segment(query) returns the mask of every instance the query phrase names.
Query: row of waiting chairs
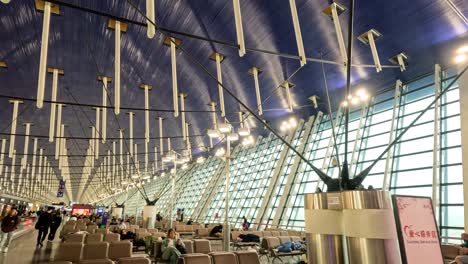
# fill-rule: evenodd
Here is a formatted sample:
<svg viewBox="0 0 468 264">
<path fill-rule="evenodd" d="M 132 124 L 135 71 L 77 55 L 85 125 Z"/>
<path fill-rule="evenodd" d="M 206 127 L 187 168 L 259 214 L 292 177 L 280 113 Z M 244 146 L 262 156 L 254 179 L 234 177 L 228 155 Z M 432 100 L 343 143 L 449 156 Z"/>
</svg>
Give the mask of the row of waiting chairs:
<svg viewBox="0 0 468 264">
<path fill-rule="evenodd" d="M 157 239 L 166 237 L 166 233 L 165 232 L 161 232 L 157 229 L 153 229 L 147 228 L 149 229 L 144 228 L 140 228 L 135 230 L 135 234 L 137 239 L 144 238 L 150 236 L 152 236 Z"/>
<path fill-rule="evenodd" d="M 239 252 L 214 252 L 207 254 L 196 253 L 194 254 L 188 254 L 183 256 L 183 263 L 186 264 L 260 264 L 259 258 L 258 254 L 254 251 L 241 251 Z"/>
<path fill-rule="evenodd" d="M 120 241 L 120 234 L 113 233 L 109 233 L 103 234 L 97 233 L 95 234 L 71 234 L 67 236 L 64 242 L 67 243 L 76 243 L 74 242 L 83 243 L 106 242 L 113 242 Z"/>
<path fill-rule="evenodd" d="M 93 261 L 101 261 L 106 264 L 110 261 L 116 261 L 120 264 L 127 263 L 135 263 L 150 264 L 150 260 L 145 257 L 132 257 L 132 243 L 129 241 L 116 241 L 111 243 L 105 242 L 95 242 L 86 244 L 78 242 L 61 243 L 54 258 L 54 264 L 58 264 L 62 261 L 66 261 L 74 263 L 87 263 Z"/>
</svg>

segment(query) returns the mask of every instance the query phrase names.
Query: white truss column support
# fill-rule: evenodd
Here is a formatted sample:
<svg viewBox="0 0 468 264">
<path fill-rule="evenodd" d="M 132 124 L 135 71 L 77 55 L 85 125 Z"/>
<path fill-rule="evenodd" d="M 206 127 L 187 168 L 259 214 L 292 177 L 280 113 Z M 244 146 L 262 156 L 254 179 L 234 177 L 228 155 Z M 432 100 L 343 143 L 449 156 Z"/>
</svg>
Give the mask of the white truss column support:
<svg viewBox="0 0 468 264">
<path fill-rule="evenodd" d="M 156 0 L 146 0 L 146 6 L 147 26 L 147 36 L 150 40 L 151 39 L 155 36 L 156 30 L 154 23 L 155 24 L 156 23 L 155 18 L 155 5 L 154 1 Z"/>
<path fill-rule="evenodd" d="M 62 110 L 64 105 L 60 104 L 57 104 L 57 118 L 56 127 L 55 131 L 57 140 L 55 142 L 55 159 L 58 160 L 59 156 L 59 149 L 60 139 L 58 139 L 61 135 L 61 133 L 60 128 L 61 130 Z"/>
<path fill-rule="evenodd" d="M 223 54 L 215 52 L 216 53 L 211 54 L 209 58 L 214 61 L 215 61 L 216 65 L 217 72 L 218 90 L 220 107 L 221 113 L 221 117 L 225 117 L 225 107 L 224 94 L 224 90 L 222 84 L 223 84 L 222 77 L 222 73 L 221 64 L 223 61 L 225 57 Z"/>
<path fill-rule="evenodd" d="M 401 80 L 397 80 L 395 86 L 395 91 L 393 108 L 392 115 L 391 123 L 389 140 L 389 144 L 393 141 L 396 136 L 396 131 L 397 121 L 399 109 L 401 93 L 403 88 Z M 383 183 L 383 190 L 389 190 L 390 186 L 390 178 L 392 167 L 393 151 L 393 147 L 387 151 L 387 156 L 386 156 L 384 176 Z"/>
<path fill-rule="evenodd" d="M 63 75 L 64 71 L 59 69 L 53 68 L 49 68 L 47 72 L 52 73 L 53 77 L 52 90 L 51 102 L 52 100 L 51 107 L 50 117 L 49 130 L 49 142 L 53 142 L 54 140 L 55 128 L 56 110 L 56 106 L 58 91 L 58 78 L 59 74 Z"/>
<path fill-rule="evenodd" d="M 28 160 L 29 144 L 29 140 L 30 130 L 32 123 L 25 123 L 25 132 L 24 145 L 22 163 L 22 169 L 26 169 L 26 165 L 28 164 Z"/>
<path fill-rule="evenodd" d="M 240 4 L 240 0 L 233 0 L 233 4 L 235 23 L 236 29 L 237 43 L 239 47 L 239 56 L 242 57 L 246 54 L 244 35 L 242 21 L 241 11 Z"/>
<path fill-rule="evenodd" d="M 43 19 L 42 33 L 41 40 L 41 46 L 39 66 L 37 93 L 36 104 L 37 108 L 42 109 L 43 105 L 45 90 L 46 75 L 47 61 L 48 48 L 49 36 L 50 23 L 51 13 L 55 14 L 59 14 L 59 7 L 57 4 L 53 4 L 47 1 L 41 0 L 35 1 L 37 11 L 38 10 L 43 11 L 44 14 Z"/>
<path fill-rule="evenodd" d="M 291 13 L 292 16 L 294 29 L 296 40 L 298 51 L 300 63 L 301 66 L 303 66 L 307 63 L 307 59 L 305 53 L 302 36 L 296 5 L 296 0 L 289 0 Z"/>
<path fill-rule="evenodd" d="M 129 120 L 129 142 L 130 148 L 129 146 L 130 154 L 132 157 L 133 155 L 133 138 L 134 134 L 133 133 L 133 122 L 134 112 L 128 112 Z"/>
<path fill-rule="evenodd" d="M 118 20 L 110 19 L 108 22 L 108 28 L 115 30 L 115 44 L 114 67 L 114 85 L 115 91 L 114 96 L 114 110 L 116 115 L 120 115 L 120 101 L 121 71 L 120 67 L 121 65 L 121 33 L 127 32 L 127 24 Z"/>
<path fill-rule="evenodd" d="M 439 116 L 440 109 L 439 102 L 440 104 L 440 99 L 435 102 L 434 107 L 434 121 L 433 144 L 433 160 L 432 183 L 432 198 L 433 208 L 435 212 L 438 212 L 439 202 L 439 169 L 440 165 L 439 158 L 440 151 L 439 134 L 440 117 Z M 439 64 L 435 64 L 434 83 L 434 97 L 438 97 L 442 89 L 442 72 L 441 68 Z M 438 214 L 435 215 L 436 219 L 439 220 Z"/>
<path fill-rule="evenodd" d="M 263 115 L 263 109 L 260 91 L 259 84 L 258 76 L 263 72 L 256 67 L 252 67 L 248 72 L 252 75 L 254 79 L 254 83 L 256 96 L 257 107 L 258 113 L 259 115 Z"/>
</svg>

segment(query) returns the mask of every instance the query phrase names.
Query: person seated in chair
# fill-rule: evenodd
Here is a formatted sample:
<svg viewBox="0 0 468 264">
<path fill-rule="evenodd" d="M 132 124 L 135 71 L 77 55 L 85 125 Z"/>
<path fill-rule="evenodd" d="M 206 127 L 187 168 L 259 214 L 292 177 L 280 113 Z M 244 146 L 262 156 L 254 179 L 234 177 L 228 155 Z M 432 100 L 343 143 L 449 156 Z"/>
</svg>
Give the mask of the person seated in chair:
<svg viewBox="0 0 468 264">
<path fill-rule="evenodd" d="M 180 256 L 187 253 L 186 250 L 185 246 L 181 239 L 176 237 L 176 233 L 173 229 L 169 229 L 167 233 L 167 237 L 164 240 L 161 247 L 162 255 L 162 259 L 170 261 L 171 264 L 177 264 Z"/>
<path fill-rule="evenodd" d="M 459 254 L 460 255 L 456 257 L 454 262 L 450 262 L 452 263 L 463 264 L 468 263 L 468 235 L 467 233 L 463 233 L 461 234 L 461 238 L 463 241 L 463 245 L 462 243 L 459 247 L 458 245 Z"/>
<path fill-rule="evenodd" d="M 221 237 L 222 235 L 222 225 L 220 225 L 213 227 L 213 228 L 210 232 L 209 236 L 212 237 Z"/>
</svg>

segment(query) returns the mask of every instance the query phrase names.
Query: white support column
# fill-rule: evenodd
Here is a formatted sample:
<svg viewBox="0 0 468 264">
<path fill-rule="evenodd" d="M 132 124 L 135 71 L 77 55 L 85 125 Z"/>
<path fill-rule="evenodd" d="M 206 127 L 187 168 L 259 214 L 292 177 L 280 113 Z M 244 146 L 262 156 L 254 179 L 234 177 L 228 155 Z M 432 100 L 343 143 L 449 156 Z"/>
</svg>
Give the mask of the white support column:
<svg viewBox="0 0 468 264">
<path fill-rule="evenodd" d="M 296 173 L 302 160 L 298 155 L 296 155 L 292 166 L 285 185 L 283 191 L 282 195 L 279 202 L 278 207 L 273 218 L 272 226 L 277 227 L 279 226 L 281 218 L 284 212 L 285 206 L 286 208 L 286 203 L 289 198 L 290 191 L 293 186 Z M 299 153 L 303 154 L 313 127 L 317 126 L 321 118 L 322 114 L 320 111 L 318 116 L 316 120 L 315 116 L 311 116 L 305 125 L 305 130 L 298 148 Z"/>
<path fill-rule="evenodd" d="M 468 135 L 468 73 L 464 73 L 458 80 L 460 97 L 460 107 L 461 135 Z M 465 230 L 468 230 L 468 137 L 462 136 L 461 141 L 462 153 L 463 175 L 464 205 L 464 226 Z M 463 64 L 458 67 L 459 73 L 467 64 Z"/>
<path fill-rule="evenodd" d="M 283 147 L 283 148 L 274 171 L 268 187 L 265 192 L 265 194 L 260 207 L 258 210 L 256 218 L 254 223 L 257 223 L 257 230 L 259 230 L 259 227 L 262 226 L 262 221 L 265 215 L 265 213 L 270 201 L 271 195 L 277 183 L 277 179 L 283 168 L 285 164 L 286 159 L 289 152 L 289 147 Z M 285 140 L 290 144 L 291 144 L 295 134 L 295 130 L 291 134 L 286 136 Z"/>
<path fill-rule="evenodd" d="M 434 107 L 434 121 L 433 144 L 433 164 L 432 187 L 432 198 L 433 208 L 434 212 L 438 212 L 439 196 L 439 135 L 439 100 L 436 100 Z M 434 97 L 438 96 L 441 90 L 442 74 L 441 68 L 439 64 L 435 64 L 434 83 Z M 439 213 L 435 214 L 436 219 L 438 219 Z"/>
<path fill-rule="evenodd" d="M 193 215 L 197 216 L 193 218 L 197 221 L 204 221 L 205 215 L 207 210 L 210 203 L 217 191 L 219 186 L 222 182 L 223 176 L 221 175 L 224 170 L 226 164 L 225 163 L 221 163 L 217 170 L 213 172 L 211 179 L 204 191 L 201 198 L 193 211 Z M 212 188 L 208 186 L 213 186 Z M 198 214 L 196 213 L 199 212 Z"/>
<path fill-rule="evenodd" d="M 388 145 L 389 144 L 391 143 L 396 135 L 396 129 L 399 105 L 400 98 L 402 90 L 402 82 L 399 80 L 397 80 L 395 86 L 395 91 L 393 109 L 391 123 L 389 141 Z M 383 183 L 383 190 L 387 190 L 388 192 L 390 185 L 390 180 L 391 168 L 393 152 L 393 146 L 387 153 L 385 164 L 385 167 Z"/>
</svg>

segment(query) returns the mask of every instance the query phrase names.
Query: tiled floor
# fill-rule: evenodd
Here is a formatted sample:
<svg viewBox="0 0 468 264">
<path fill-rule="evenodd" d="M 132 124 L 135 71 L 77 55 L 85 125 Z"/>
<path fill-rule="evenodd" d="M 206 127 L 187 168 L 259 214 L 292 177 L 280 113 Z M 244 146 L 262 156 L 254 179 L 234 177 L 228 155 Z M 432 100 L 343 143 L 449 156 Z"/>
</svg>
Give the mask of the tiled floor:
<svg viewBox="0 0 468 264">
<path fill-rule="evenodd" d="M 60 241 L 57 236 L 54 243 L 44 243 L 44 247 L 38 249 L 36 246 L 37 230 L 32 229 L 20 237 L 13 240 L 9 248 L 8 253 L 0 253 L 0 264 L 31 264 L 29 263 L 37 264 L 48 263 L 51 258 L 49 257 L 53 255 L 53 251 L 57 248 Z"/>
</svg>

